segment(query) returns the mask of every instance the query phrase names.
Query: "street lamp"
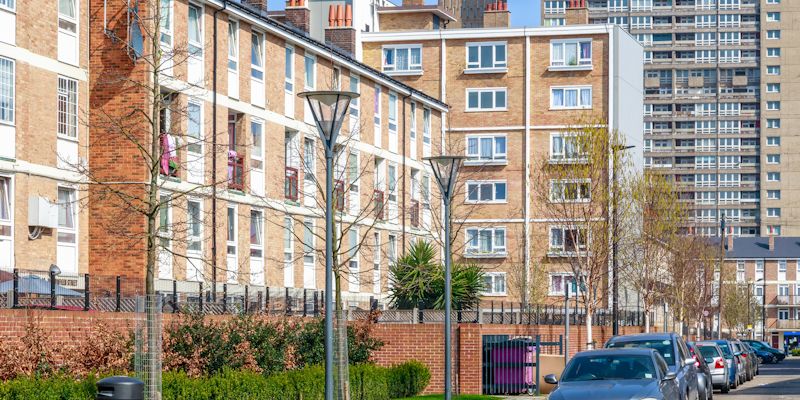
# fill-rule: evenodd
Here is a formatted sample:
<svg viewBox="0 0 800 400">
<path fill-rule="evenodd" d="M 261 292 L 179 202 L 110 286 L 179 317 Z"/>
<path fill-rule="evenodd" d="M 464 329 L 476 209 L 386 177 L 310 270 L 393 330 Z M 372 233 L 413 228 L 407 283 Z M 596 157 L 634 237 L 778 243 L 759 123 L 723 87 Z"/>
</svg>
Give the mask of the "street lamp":
<svg viewBox="0 0 800 400">
<path fill-rule="evenodd" d="M 49 269 L 50 285 L 50 305 L 51 309 L 56 309 L 56 277 L 61 274 L 60 268 L 55 264 L 51 264 Z"/>
<path fill-rule="evenodd" d="M 613 195 L 612 199 L 613 205 L 612 247 L 612 269 L 613 273 L 612 286 L 612 317 L 613 321 L 612 328 L 612 334 L 615 336 L 619 335 L 619 279 L 618 256 L 617 258 L 618 250 L 618 175 L 617 171 L 618 167 L 618 161 L 617 152 L 624 151 L 634 148 L 636 146 L 613 145 L 612 150 L 613 164 L 612 168 L 613 180 Z"/>
<path fill-rule="evenodd" d="M 333 182 L 333 164 L 334 146 L 343 121 L 351 101 L 360 95 L 356 93 L 336 91 L 313 91 L 300 93 L 297 95 L 307 101 L 317 127 L 321 140 L 324 145 L 326 164 L 326 190 L 325 194 L 326 210 L 325 216 L 326 220 L 325 301 L 325 400 L 333 400 L 334 395 L 333 362 L 333 283 L 333 206 L 332 202 Z"/>
<path fill-rule="evenodd" d="M 445 263 L 445 372 L 444 380 L 445 400 L 451 400 L 452 396 L 451 376 L 452 372 L 451 357 L 451 266 L 452 262 L 451 258 L 450 241 L 450 211 L 451 201 L 454 194 L 458 171 L 464 160 L 464 156 L 449 156 L 446 155 L 442 156 L 423 158 L 430 164 L 440 189 L 444 203 L 444 213 L 445 235 L 444 241 Z"/>
</svg>

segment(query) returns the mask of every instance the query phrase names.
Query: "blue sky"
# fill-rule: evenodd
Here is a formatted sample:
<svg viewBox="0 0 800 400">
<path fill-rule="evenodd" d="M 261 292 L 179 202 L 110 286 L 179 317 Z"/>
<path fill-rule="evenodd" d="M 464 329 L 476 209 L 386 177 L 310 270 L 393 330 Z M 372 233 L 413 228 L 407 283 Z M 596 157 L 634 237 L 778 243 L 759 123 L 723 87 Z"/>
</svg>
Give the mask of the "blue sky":
<svg viewBox="0 0 800 400">
<path fill-rule="evenodd" d="M 509 8 L 512 13 L 512 26 L 516 27 L 533 26 L 540 26 L 540 0 L 508 0 Z M 285 5 L 285 0 L 269 0 L 269 10 L 275 10 L 282 9 Z M 426 0 L 427 3 L 436 4 L 436 0 Z M 399 0 L 394 0 L 399 3 Z"/>
</svg>

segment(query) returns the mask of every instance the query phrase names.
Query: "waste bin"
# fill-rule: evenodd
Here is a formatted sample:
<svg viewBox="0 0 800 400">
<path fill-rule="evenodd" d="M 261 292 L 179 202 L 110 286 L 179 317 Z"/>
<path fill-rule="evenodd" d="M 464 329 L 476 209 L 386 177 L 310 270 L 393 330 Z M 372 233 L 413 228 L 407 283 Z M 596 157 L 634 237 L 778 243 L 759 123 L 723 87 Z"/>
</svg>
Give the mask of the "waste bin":
<svg viewBox="0 0 800 400">
<path fill-rule="evenodd" d="M 97 382 L 97 391 L 96 400 L 144 400 L 144 383 L 138 379 L 125 376 L 113 376 L 101 380 Z"/>
</svg>

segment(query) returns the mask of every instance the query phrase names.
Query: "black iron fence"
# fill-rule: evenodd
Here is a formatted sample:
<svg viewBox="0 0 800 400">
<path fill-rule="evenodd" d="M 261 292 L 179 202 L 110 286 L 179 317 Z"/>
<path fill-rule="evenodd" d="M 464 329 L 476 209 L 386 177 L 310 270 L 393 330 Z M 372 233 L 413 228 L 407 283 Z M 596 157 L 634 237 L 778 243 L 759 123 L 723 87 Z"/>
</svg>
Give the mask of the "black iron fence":
<svg viewBox="0 0 800 400">
<path fill-rule="evenodd" d="M 562 335 L 547 337 L 541 335 L 525 336 L 499 335 L 482 335 L 482 393 L 489 395 L 500 395 L 539 394 L 540 358 L 541 354 L 554 354 L 563 355 L 564 347 L 564 339 Z"/>
</svg>

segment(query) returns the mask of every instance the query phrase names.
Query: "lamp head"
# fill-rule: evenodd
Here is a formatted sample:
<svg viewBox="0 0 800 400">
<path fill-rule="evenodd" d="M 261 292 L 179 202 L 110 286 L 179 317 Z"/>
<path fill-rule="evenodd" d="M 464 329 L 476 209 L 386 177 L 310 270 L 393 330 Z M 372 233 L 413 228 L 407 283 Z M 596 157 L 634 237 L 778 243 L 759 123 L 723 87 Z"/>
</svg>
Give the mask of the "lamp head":
<svg viewBox="0 0 800 400">
<path fill-rule="evenodd" d="M 444 197 L 447 198 L 451 195 L 456 181 L 458 172 L 465 158 L 464 156 L 445 155 L 441 156 L 431 157 L 424 158 L 430 165 Z"/>
<path fill-rule="evenodd" d="M 61 274 L 61 270 L 60 269 L 57 265 L 53 264 L 51 264 L 49 270 L 50 274 L 57 276 Z"/>
<path fill-rule="evenodd" d="M 323 140 L 328 149 L 332 149 L 332 145 L 335 141 L 347 112 L 350 102 L 355 98 L 359 97 L 359 93 L 338 91 L 311 91 L 297 94 L 306 100 L 312 113 L 315 122 L 318 128 L 321 139 Z"/>
</svg>

